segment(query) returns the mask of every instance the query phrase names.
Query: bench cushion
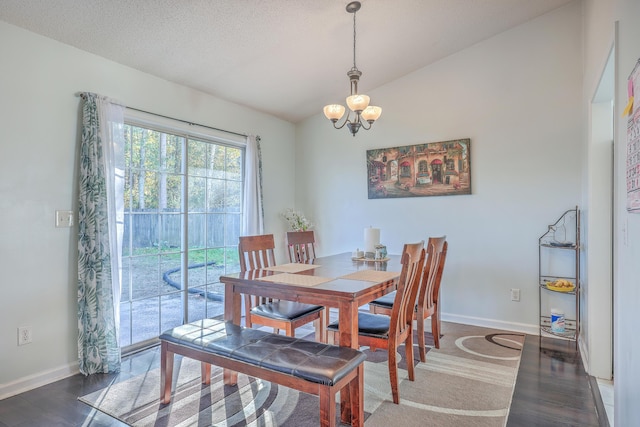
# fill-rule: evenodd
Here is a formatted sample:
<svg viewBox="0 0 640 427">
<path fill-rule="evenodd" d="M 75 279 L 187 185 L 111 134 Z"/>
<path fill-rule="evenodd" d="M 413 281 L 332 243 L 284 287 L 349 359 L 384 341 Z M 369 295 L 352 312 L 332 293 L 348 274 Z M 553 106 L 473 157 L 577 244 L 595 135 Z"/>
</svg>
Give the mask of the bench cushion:
<svg viewBox="0 0 640 427">
<path fill-rule="evenodd" d="M 311 382 L 328 385 L 333 385 L 364 361 L 366 356 L 358 350 L 280 335 L 264 331 L 242 327 L 229 322 L 212 319 L 204 319 L 168 330 L 160 336 L 161 340 L 189 347 L 195 349 L 301 378 Z"/>
</svg>

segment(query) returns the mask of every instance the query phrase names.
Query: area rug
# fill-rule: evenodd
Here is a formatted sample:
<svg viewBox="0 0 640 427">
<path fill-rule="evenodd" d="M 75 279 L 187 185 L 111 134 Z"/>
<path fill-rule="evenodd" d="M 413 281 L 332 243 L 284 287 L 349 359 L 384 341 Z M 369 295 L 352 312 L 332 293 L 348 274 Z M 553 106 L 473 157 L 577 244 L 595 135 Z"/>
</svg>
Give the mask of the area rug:
<svg viewBox="0 0 640 427">
<path fill-rule="evenodd" d="M 400 405 L 394 404 L 391 397 L 386 351 L 380 350 L 373 352 L 363 348 L 367 355 L 365 363 L 365 426 L 372 427 L 433 425 L 441 427 L 480 426 L 505 427 L 525 336 L 497 330 L 444 322 L 439 349 L 429 348 L 426 363 L 416 363 L 416 380 L 412 382 L 407 377 L 404 348 L 400 347 Z M 108 387 L 78 398 L 83 402 L 129 425 L 139 427 L 155 426 L 172 427 L 201 426 L 262 426 L 303 427 L 319 425 L 319 409 L 317 397 L 258 379 L 239 374 L 238 386 L 224 386 L 220 369 L 213 368 L 211 386 L 205 386 L 200 383 L 200 368 L 198 362 L 176 356 L 174 387 L 171 404 L 163 405 L 159 402 L 160 386 L 160 372 L 157 366 L 143 374 L 114 383 Z M 432 344 L 432 337 L 428 335 L 427 343 Z"/>
</svg>

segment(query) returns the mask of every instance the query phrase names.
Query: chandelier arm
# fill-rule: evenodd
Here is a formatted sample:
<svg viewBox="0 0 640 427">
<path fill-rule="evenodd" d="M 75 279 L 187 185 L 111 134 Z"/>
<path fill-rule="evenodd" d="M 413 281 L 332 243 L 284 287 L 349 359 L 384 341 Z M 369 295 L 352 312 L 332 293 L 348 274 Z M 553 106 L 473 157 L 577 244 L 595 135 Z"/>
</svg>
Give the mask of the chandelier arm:
<svg viewBox="0 0 640 427">
<path fill-rule="evenodd" d="M 336 125 L 337 121 L 335 122 L 333 122 L 333 127 L 336 129 L 341 129 L 348 123 L 353 123 L 349 120 L 350 116 L 350 112 L 348 112 L 345 118 L 343 123 L 340 126 Z"/>
<path fill-rule="evenodd" d="M 365 128 L 363 129 L 367 130 L 371 129 L 372 125 L 372 123 L 370 123 L 366 120 L 360 120 L 362 128 Z M 369 127 L 367 127 L 366 128 L 365 123 L 368 123 L 369 125 Z"/>
</svg>

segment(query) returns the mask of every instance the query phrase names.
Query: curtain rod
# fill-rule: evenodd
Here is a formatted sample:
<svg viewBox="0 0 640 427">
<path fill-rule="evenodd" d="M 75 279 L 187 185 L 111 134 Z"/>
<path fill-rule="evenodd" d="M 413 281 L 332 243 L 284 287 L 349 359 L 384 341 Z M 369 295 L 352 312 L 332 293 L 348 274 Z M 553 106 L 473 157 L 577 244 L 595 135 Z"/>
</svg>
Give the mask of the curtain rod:
<svg viewBox="0 0 640 427">
<path fill-rule="evenodd" d="M 144 113 L 176 121 L 187 124 L 191 126 L 197 126 L 209 129 L 223 132 L 239 136 L 245 137 L 249 136 L 247 134 L 235 132 L 206 125 L 204 125 L 188 121 L 167 116 L 132 107 L 130 107 L 123 105 L 125 108 Z M 77 95 L 84 99 L 85 99 L 84 93 L 80 93 Z M 258 136 L 255 137 L 259 140 L 261 138 Z"/>
<path fill-rule="evenodd" d="M 188 121 L 167 116 L 131 107 L 125 107 L 128 109 L 164 118 L 176 121 L 187 124 L 191 126 L 196 126 L 227 133 L 239 136 L 245 137 L 249 136 L 245 134 L 218 128 L 206 125 L 204 125 Z"/>
</svg>

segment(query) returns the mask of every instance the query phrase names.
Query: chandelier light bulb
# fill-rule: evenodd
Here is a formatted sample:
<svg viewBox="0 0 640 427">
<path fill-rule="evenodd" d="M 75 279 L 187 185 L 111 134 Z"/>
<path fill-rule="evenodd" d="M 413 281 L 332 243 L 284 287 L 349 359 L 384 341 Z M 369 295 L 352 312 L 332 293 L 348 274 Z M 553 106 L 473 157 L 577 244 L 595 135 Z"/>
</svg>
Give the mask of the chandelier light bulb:
<svg viewBox="0 0 640 427">
<path fill-rule="evenodd" d="M 345 106 L 337 104 L 331 104 L 333 105 L 328 105 L 324 107 L 323 111 L 327 119 L 331 120 L 334 123 L 341 119 L 345 112 Z"/>
<path fill-rule="evenodd" d="M 382 112 L 382 108 L 377 106 L 369 106 L 363 110 L 361 114 L 362 118 L 371 124 L 372 123 L 379 118 Z"/>
<path fill-rule="evenodd" d="M 346 102 L 351 110 L 357 113 L 361 112 L 366 109 L 369 104 L 370 99 L 369 96 L 362 94 L 356 94 L 350 96 L 346 98 Z"/>
</svg>

